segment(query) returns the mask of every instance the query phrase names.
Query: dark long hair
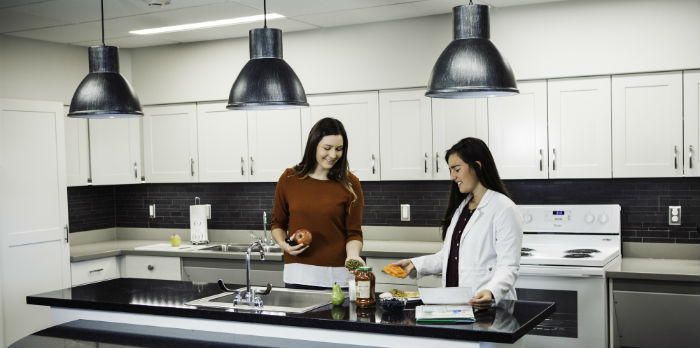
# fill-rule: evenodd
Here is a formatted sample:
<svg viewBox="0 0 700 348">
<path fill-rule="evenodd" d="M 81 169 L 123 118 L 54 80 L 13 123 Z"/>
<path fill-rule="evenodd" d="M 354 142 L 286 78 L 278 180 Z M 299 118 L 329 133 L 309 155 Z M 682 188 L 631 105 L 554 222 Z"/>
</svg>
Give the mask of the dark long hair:
<svg viewBox="0 0 700 348">
<path fill-rule="evenodd" d="M 296 175 L 302 179 L 308 177 L 315 169 L 318 164 L 316 157 L 317 148 L 319 143 L 323 137 L 331 135 L 340 135 L 343 139 L 343 153 L 339 160 L 333 165 L 328 174 L 329 179 L 340 183 L 353 195 L 353 203 L 357 197 L 349 178 L 349 166 L 347 158 L 349 146 L 347 134 L 341 121 L 334 118 L 327 117 L 318 121 L 312 128 L 309 133 L 302 161 L 293 168 Z"/>
<path fill-rule="evenodd" d="M 492 155 L 486 144 L 481 139 L 468 137 L 461 140 L 450 148 L 446 153 L 445 157 L 446 163 L 452 153 L 458 156 L 473 169 L 482 185 L 491 190 L 496 191 L 510 197 L 508 192 L 499 175 Z M 461 203 L 468 195 L 460 192 L 458 186 L 455 182 L 451 182 L 448 204 L 444 217 L 441 223 L 443 241 L 445 237 L 450 223 L 455 212 Z M 475 162 L 481 162 L 481 166 Z"/>
</svg>

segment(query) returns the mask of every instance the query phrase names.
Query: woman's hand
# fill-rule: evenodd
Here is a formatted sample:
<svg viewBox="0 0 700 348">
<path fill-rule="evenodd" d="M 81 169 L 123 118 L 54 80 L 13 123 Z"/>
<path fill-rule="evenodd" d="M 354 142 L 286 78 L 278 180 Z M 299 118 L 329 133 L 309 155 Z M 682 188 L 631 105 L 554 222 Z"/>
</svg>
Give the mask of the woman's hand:
<svg viewBox="0 0 700 348">
<path fill-rule="evenodd" d="M 480 309 L 490 308 L 494 303 L 494 299 L 493 295 L 490 290 L 485 289 L 478 292 L 469 302 L 469 303 L 473 308 Z"/>
<path fill-rule="evenodd" d="M 308 249 L 309 245 L 299 244 L 292 246 L 285 242 L 280 244 L 281 248 L 287 253 L 294 256 L 298 255 L 305 251 L 307 249 Z"/>
<path fill-rule="evenodd" d="M 401 260 L 391 264 L 392 265 L 398 266 L 402 268 L 406 274 L 406 275 L 410 275 L 409 274 L 416 269 L 414 265 L 410 259 L 404 259 L 402 260 Z"/>
</svg>

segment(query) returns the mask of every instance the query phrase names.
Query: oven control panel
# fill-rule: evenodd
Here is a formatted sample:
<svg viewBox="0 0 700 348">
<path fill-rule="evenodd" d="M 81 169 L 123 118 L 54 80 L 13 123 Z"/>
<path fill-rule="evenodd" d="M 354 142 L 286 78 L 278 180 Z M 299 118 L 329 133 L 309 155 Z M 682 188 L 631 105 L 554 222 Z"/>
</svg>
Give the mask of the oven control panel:
<svg viewBox="0 0 700 348">
<path fill-rule="evenodd" d="M 620 205 L 518 205 L 522 215 L 525 232 L 547 232 L 576 233 L 607 234 L 620 234 L 621 225 L 620 216 L 621 209 Z"/>
</svg>

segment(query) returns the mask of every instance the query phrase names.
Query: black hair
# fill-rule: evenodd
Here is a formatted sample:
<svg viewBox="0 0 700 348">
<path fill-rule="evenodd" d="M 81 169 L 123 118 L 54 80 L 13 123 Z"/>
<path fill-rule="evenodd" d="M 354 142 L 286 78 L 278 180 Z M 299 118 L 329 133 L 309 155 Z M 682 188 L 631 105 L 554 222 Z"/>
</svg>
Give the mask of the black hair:
<svg viewBox="0 0 700 348">
<path fill-rule="evenodd" d="M 487 145 L 481 139 L 469 137 L 461 140 L 446 151 L 445 159 L 446 163 L 452 153 L 458 156 L 474 170 L 478 179 L 483 186 L 490 190 L 496 191 L 510 197 L 508 192 L 500 177 L 492 155 Z M 448 204 L 443 220 L 441 222 L 442 236 L 444 240 L 450 223 L 455 212 L 461 203 L 468 195 L 460 192 L 458 186 L 455 182 L 451 182 Z M 480 166 L 477 161 L 481 164 Z"/>
</svg>

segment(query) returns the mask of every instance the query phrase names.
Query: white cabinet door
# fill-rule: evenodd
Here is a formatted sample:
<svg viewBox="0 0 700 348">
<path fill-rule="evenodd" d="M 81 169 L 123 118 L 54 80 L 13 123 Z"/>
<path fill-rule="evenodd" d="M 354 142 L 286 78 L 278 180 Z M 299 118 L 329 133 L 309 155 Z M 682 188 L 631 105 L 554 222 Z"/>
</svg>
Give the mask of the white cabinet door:
<svg viewBox="0 0 700 348">
<path fill-rule="evenodd" d="M 120 277 L 118 264 L 116 255 L 111 257 L 108 257 L 71 263 L 71 284 L 73 287 L 85 284 L 118 278 Z"/>
<path fill-rule="evenodd" d="M 162 279 L 167 280 L 182 280 L 181 261 L 179 257 L 148 256 L 134 255 L 126 255 L 122 257 L 121 274 L 123 278 L 128 278 Z"/>
<path fill-rule="evenodd" d="M 144 146 L 145 178 L 146 182 L 198 182 L 197 134 L 196 106 L 192 104 L 184 104 L 176 105 L 149 107 L 145 107 L 143 120 L 144 130 Z"/>
<path fill-rule="evenodd" d="M 681 176 L 683 172 L 683 111 L 682 72 L 666 72 L 661 73 L 612 76 L 612 101 L 613 177 L 668 177 Z"/>
<path fill-rule="evenodd" d="M 379 95 L 380 115 L 380 136 L 381 180 L 426 180 L 431 179 L 433 170 L 431 105 L 430 98 L 424 96 L 425 89 L 414 89 L 410 90 L 380 91 Z"/>
<path fill-rule="evenodd" d="M 141 118 L 123 118 L 121 119 L 89 119 L 90 149 L 90 160 L 93 185 L 105 185 L 132 184 L 141 182 Z"/>
<path fill-rule="evenodd" d="M 548 80 L 548 116 L 549 146 L 549 178 L 612 178 L 611 121 L 611 105 L 610 76 L 601 77 L 592 77 L 552 80 Z"/>
<path fill-rule="evenodd" d="M 502 179 L 539 179 L 548 177 L 547 136 L 547 88 L 546 81 L 531 81 L 527 82 L 518 82 L 520 94 L 513 96 L 488 99 L 489 139 L 489 146 Z"/>
<path fill-rule="evenodd" d="M 700 71 L 697 70 L 693 71 L 687 71 L 683 73 L 684 79 L 684 142 L 683 149 L 684 176 L 691 176 L 695 177 L 700 176 L 700 168 L 699 170 L 700 160 L 699 154 L 700 138 Z"/>
<path fill-rule="evenodd" d="M 67 186 L 82 186 L 87 185 L 91 182 L 90 173 L 89 145 L 88 138 L 88 119 L 64 117 L 64 121 L 66 152 L 66 160 Z M 63 111 L 67 114 L 67 107 Z"/>
<path fill-rule="evenodd" d="M 26 305 L 26 296 L 60 289 L 70 286 L 69 248 L 67 234 L 68 221 L 67 204 L 63 105 L 58 102 L 47 102 L 0 99 L 0 214 L 0 293 L 2 294 L 0 324 L 3 328 L 4 342 L 0 342 L 0 346 L 9 346 L 12 342 L 51 325 L 49 307 Z"/>
<path fill-rule="evenodd" d="M 248 162 L 247 111 L 235 111 L 226 109 L 226 103 L 205 103 L 197 105 L 197 116 L 199 171 L 199 182 L 248 182 Z"/>
<path fill-rule="evenodd" d="M 379 119 L 378 92 L 361 92 L 355 93 L 313 96 L 308 97 L 310 108 L 302 110 L 302 150 L 305 149 L 306 143 L 310 129 L 319 120 L 326 117 L 336 118 L 342 122 L 348 136 L 348 158 L 350 169 L 361 181 L 376 181 L 380 179 L 379 156 Z"/>
<path fill-rule="evenodd" d="M 297 109 L 248 111 L 249 167 L 250 181 L 259 182 L 277 182 L 286 168 L 292 167 L 301 161 L 302 154 L 301 147 L 301 111 Z"/>
<path fill-rule="evenodd" d="M 445 154 L 447 150 L 462 139 L 468 137 L 473 137 L 481 139 L 488 145 L 488 122 L 487 99 L 446 99 L 432 98 L 433 160 L 434 169 L 432 178 L 440 180 L 449 180 L 450 176 L 447 164 L 444 159 Z"/>
</svg>

